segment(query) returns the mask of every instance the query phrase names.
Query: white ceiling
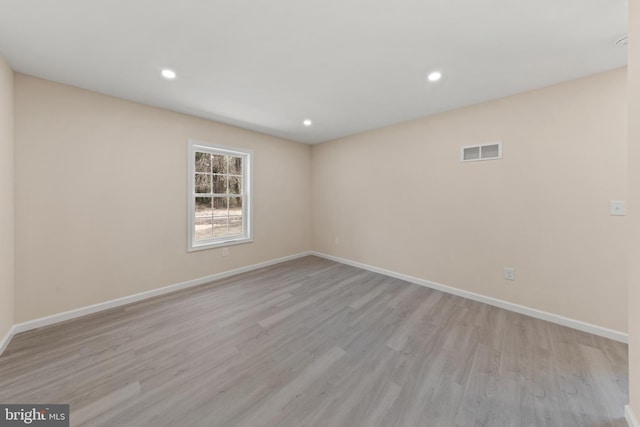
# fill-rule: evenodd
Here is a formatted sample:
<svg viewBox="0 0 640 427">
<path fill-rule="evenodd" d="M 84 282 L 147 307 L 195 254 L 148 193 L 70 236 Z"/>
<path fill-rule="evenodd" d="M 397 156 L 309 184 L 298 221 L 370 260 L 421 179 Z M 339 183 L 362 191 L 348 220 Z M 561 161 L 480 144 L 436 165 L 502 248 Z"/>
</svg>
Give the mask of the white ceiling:
<svg viewBox="0 0 640 427">
<path fill-rule="evenodd" d="M 626 33 L 627 0 L 125 0 L 0 0 L 0 52 L 16 71 L 139 102 L 210 119 L 306 143 L 317 143 L 611 69 L 626 65 L 626 49 L 614 46 L 614 41 Z M 438 68 L 445 76 L 437 84 L 428 84 L 424 75 Z M 168 82 L 159 75 L 163 67 L 175 69 L 179 78 Z M 301 121 L 311 117 L 314 125 L 305 128 Z"/>
</svg>

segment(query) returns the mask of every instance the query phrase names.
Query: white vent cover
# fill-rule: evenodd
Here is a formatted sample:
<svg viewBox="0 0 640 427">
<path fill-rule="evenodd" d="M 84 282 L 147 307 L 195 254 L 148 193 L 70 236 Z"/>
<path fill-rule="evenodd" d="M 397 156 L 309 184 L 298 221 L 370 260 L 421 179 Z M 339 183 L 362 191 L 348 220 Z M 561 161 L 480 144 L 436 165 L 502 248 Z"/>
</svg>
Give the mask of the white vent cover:
<svg viewBox="0 0 640 427">
<path fill-rule="evenodd" d="M 500 142 L 495 143 L 480 145 L 462 147 L 461 154 L 461 161 L 463 162 L 487 160 L 500 159 L 502 156 L 502 143 Z"/>
</svg>

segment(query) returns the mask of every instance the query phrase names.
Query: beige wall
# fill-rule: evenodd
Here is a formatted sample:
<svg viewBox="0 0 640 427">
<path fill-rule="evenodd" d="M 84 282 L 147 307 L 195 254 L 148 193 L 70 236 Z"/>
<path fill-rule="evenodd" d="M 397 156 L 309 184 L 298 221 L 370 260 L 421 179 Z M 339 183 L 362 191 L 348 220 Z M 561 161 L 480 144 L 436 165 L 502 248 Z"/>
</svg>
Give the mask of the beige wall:
<svg viewBox="0 0 640 427">
<path fill-rule="evenodd" d="M 14 287 L 14 177 L 13 173 L 14 167 L 13 102 L 13 72 L 4 59 L 0 55 L 0 340 L 13 325 L 14 317 L 13 297 Z"/>
<path fill-rule="evenodd" d="M 314 250 L 421 278 L 621 331 L 627 331 L 625 217 L 609 217 L 609 201 L 626 199 L 626 71 L 617 70 L 599 75 L 322 144 L 312 147 L 312 211 L 314 215 L 312 237 Z M 495 161 L 459 163 L 460 146 L 503 141 L 504 159 Z M 516 282 L 505 281 L 502 276 L 505 265 L 516 268 Z"/>
<path fill-rule="evenodd" d="M 640 0 L 630 0 L 628 62 L 629 104 L 629 112 L 628 144 L 630 215 L 629 219 L 631 239 L 629 258 L 629 316 L 628 320 L 629 328 L 630 394 L 631 407 L 636 416 L 640 418 Z"/>
<path fill-rule="evenodd" d="M 310 147 L 212 122 L 145 106 L 18 74 L 15 79 L 16 279 L 15 319 L 17 323 L 40 317 L 305 251 L 310 250 Z M 251 149 L 255 152 L 254 243 L 232 246 L 228 257 L 223 258 L 219 249 L 187 253 L 187 138 Z"/>
</svg>

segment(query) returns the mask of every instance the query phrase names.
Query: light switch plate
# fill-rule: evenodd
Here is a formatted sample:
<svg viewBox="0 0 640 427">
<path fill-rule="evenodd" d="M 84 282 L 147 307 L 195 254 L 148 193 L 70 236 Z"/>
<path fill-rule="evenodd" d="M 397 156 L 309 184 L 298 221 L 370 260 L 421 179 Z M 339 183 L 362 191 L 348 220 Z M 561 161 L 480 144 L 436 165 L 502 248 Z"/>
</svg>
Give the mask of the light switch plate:
<svg viewBox="0 0 640 427">
<path fill-rule="evenodd" d="M 613 216 L 624 216 L 626 213 L 625 205 L 625 201 L 610 201 L 610 215 Z"/>
</svg>

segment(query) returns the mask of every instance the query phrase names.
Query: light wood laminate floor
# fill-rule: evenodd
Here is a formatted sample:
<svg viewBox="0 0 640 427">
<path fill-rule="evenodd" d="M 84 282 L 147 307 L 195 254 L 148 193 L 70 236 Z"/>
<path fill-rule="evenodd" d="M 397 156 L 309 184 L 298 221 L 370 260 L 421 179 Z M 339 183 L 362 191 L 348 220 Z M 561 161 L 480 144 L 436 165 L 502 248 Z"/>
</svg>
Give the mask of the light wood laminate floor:
<svg viewBox="0 0 640 427">
<path fill-rule="evenodd" d="M 622 410 L 628 399 L 627 345 L 316 257 L 306 257 L 184 291 L 17 335 L 0 358 L 0 403 L 70 403 L 72 426 L 241 426 L 245 427 L 362 426 L 406 427 L 421 426 L 491 426 L 626 427 Z"/>
</svg>

